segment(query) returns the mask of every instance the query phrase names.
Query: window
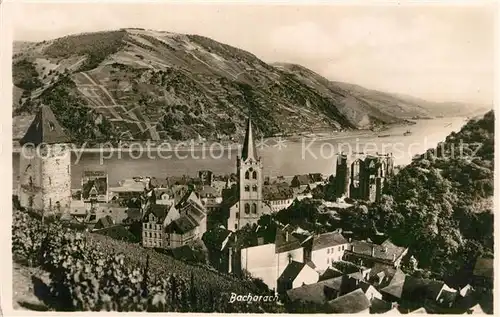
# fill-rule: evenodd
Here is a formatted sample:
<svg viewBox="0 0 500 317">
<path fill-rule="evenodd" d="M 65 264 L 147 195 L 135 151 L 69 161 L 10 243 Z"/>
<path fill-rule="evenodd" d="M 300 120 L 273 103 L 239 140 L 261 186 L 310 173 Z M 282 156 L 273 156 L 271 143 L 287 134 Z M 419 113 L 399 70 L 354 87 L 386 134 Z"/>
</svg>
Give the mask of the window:
<svg viewBox="0 0 500 317">
<path fill-rule="evenodd" d="M 330 259 L 328 257 L 327 259 L 327 264 L 329 264 L 330 263 Z"/>
<path fill-rule="evenodd" d="M 252 188 L 252 189 L 255 193 L 257 190 L 257 185 L 253 185 Z"/>
<path fill-rule="evenodd" d="M 51 177 L 49 177 L 49 185 L 51 185 Z"/>
<path fill-rule="evenodd" d="M 339 245 L 338 249 L 339 253 L 341 251 L 341 247 Z"/>
<path fill-rule="evenodd" d="M 330 249 L 327 249 L 327 254 L 331 253 L 330 252 Z"/>
<path fill-rule="evenodd" d="M 235 217 L 238 218 L 239 218 L 239 212 L 236 212 Z"/>
<path fill-rule="evenodd" d="M 257 172 L 255 171 L 253 171 L 252 176 L 253 179 L 257 179 Z"/>
<path fill-rule="evenodd" d="M 71 166 L 67 165 L 67 173 L 70 174 L 70 167 Z"/>
<path fill-rule="evenodd" d="M 250 191 L 250 187 L 251 186 L 247 185 L 245 187 L 245 192 L 249 192 Z"/>
<path fill-rule="evenodd" d="M 252 213 L 256 214 L 257 212 L 257 206 L 254 202 L 252 205 Z"/>
<path fill-rule="evenodd" d="M 357 160 L 352 164 L 352 174 L 351 176 L 353 180 L 359 180 L 360 168 L 360 162 L 361 161 Z"/>
<path fill-rule="evenodd" d="M 239 229 L 238 228 L 238 225 L 236 223 L 234 226 L 235 230 Z"/>
<path fill-rule="evenodd" d="M 51 131 L 54 131 L 55 130 L 55 126 L 53 122 L 49 121 L 48 120 L 49 127 Z"/>
<path fill-rule="evenodd" d="M 247 202 L 244 207 L 245 213 L 248 214 L 249 214 L 250 210 L 250 206 Z"/>
<path fill-rule="evenodd" d="M 250 174 L 249 171 L 246 171 L 245 174 L 245 179 L 249 179 L 250 178 Z"/>
</svg>

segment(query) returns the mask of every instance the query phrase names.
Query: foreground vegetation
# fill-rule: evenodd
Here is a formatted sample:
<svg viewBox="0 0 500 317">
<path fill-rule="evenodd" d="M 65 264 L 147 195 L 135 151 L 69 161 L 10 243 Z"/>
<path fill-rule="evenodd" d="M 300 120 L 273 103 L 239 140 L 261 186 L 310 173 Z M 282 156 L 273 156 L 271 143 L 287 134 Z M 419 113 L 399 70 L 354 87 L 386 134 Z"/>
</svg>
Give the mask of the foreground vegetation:
<svg viewBox="0 0 500 317">
<path fill-rule="evenodd" d="M 26 212 L 14 211 L 13 218 L 12 246 L 14 256 L 25 261 L 29 266 L 38 266 L 49 272 L 50 282 L 44 303 L 51 309 L 61 311 L 148 311 L 209 312 L 273 312 L 280 308 L 275 303 L 265 304 L 228 303 L 231 293 L 268 295 L 268 291 L 249 280 L 240 280 L 199 267 L 191 266 L 132 244 L 116 241 L 107 237 L 79 232 L 64 227 L 57 220 L 46 225 Z"/>
</svg>

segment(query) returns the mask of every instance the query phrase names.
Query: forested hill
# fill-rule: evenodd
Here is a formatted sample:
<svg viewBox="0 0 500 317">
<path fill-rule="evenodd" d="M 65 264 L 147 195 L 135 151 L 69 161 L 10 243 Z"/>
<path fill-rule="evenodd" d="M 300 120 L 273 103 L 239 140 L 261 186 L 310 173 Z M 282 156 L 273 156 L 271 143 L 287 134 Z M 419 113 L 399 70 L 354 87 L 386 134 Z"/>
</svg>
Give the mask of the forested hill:
<svg viewBox="0 0 500 317">
<path fill-rule="evenodd" d="M 122 29 L 115 31 L 97 32 L 73 35 L 37 43 L 14 43 L 13 70 L 14 94 L 14 125 L 23 125 L 23 120 L 17 120 L 35 112 L 41 104 L 49 105 L 61 123 L 75 139 L 96 140 L 129 139 L 168 139 L 185 140 L 201 136 L 209 139 L 243 136 L 245 119 L 251 112 L 257 134 L 269 135 L 365 128 L 407 122 L 407 119 L 429 117 L 436 115 L 458 115 L 456 111 L 435 112 L 444 105 L 375 91 L 344 83 L 332 82 L 301 66 L 288 64 L 268 64 L 246 51 L 201 36 L 140 29 Z M 17 126 L 15 138 L 22 137 L 24 130 Z M 462 104 L 462 109 L 468 109 L 471 105 Z"/>
<path fill-rule="evenodd" d="M 469 121 L 459 132 L 450 134 L 436 149 L 429 150 L 400 171 L 390 183 L 387 194 L 374 210 L 374 224 L 378 230 L 383 231 L 401 244 L 408 245 L 422 266 L 443 277 L 452 276 L 458 273 L 470 273 L 475 260 L 479 254 L 493 253 L 493 225 L 494 147 L 494 114 L 491 110 L 482 119 Z"/>
</svg>

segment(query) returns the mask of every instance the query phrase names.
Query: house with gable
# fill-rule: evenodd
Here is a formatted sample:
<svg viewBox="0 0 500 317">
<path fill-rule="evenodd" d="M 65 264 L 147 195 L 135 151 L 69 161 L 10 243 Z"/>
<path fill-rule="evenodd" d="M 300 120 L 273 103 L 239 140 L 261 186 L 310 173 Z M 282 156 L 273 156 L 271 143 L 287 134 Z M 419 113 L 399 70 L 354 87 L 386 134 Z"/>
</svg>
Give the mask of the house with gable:
<svg viewBox="0 0 500 317">
<path fill-rule="evenodd" d="M 283 209 L 285 209 L 292 205 L 294 199 L 294 195 L 293 188 L 289 187 L 287 183 L 283 183 L 279 184 L 264 185 L 263 190 L 263 198 L 266 203 L 271 207 L 272 212 L 277 212 Z"/>
<path fill-rule="evenodd" d="M 308 240 L 303 243 L 304 247 L 310 248 L 310 258 L 317 268 L 317 270 L 323 271 L 329 268 L 334 261 L 341 261 L 343 258 L 345 250 L 349 249 L 349 241 L 343 237 L 339 230 L 333 232 L 325 233 L 311 236 Z"/>
<path fill-rule="evenodd" d="M 297 228 L 288 225 L 277 229 L 274 243 L 263 244 L 245 248 L 240 250 L 241 270 L 247 272 L 252 276 L 256 278 L 261 278 L 264 282 L 271 289 L 277 290 L 277 281 L 291 261 L 302 263 L 309 261 L 310 255 L 302 245 L 309 235 Z"/>
<path fill-rule="evenodd" d="M 165 234 L 165 230 L 172 221 L 180 217 L 179 211 L 173 206 L 152 204 L 147 206 L 144 211 L 143 219 L 142 238 L 142 243 L 144 247 L 166 248 L 169 245 L 168 240 L 169 237 Z"/>
<path fill-rule="evenodd" d="M 370 267 L 376 264 L 384 265 L 390 267 L 398 268 L 400 265 L 403 258 L 408 253 L 408 248 L 396 246 L 388 239 L 380 245 L 371 242 L 363 241 L 352 241 L 350 244 L 350 249 L 345 251 L 345 259 L 352 262 L 357 262 Z"/>
<path fill-rule="evenodd" d="M 327 304 L 328 308 L 328 312 L 334 313 L 347 314 L 351 314 L 360 313 L 369 314 L 371 303 L 366 297 L 364 293 L 361 289 L 356 289 L 356 290 L 341 296 L 328 302 Z"/>
<path fill-rule="evenodd" d="M 287 266 L 283 272 L 279 277 L 277 282 L 278 288 L 278 293 L 282 294 L 288 290 L 299 287 L 304 285 L 313 284 L 317 282 L 319 278 L 319 274 L 316 272 L 314 264 L 310 262 L 305 263 L 301 262 L 291 261 Z"/>
<path fill-rule="evenodd" d="M 380 290 L 384 300 L 394 302 L 398 302 L 405 309 L 415 309 L 420 307 L 424 307 L 429 310 L 441 313 L 447 312 L 453 305 L 458 295 L 458 291 L 446 285 L 443 281 L 413 277 L 411 276 L 405 275 L 403 279 L 396 280 Z"/>
<path fill-rule="evenodd" d="M 177 216 L 164 227 L 164 248 L 175 248 L 183 246 L 196 240 L 201 239 L 207 228 L 207 218 L 205 208 L 194 190 L 190 190 L 183 196 L 175 207 L 178 212 Z"/>
</svg>

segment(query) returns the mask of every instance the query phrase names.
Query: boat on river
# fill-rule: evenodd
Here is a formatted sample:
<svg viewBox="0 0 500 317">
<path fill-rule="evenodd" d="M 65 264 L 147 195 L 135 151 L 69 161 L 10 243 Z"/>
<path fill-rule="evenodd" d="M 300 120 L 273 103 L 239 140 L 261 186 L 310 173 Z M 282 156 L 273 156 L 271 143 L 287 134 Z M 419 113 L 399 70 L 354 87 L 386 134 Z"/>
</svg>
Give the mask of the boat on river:
<svg viewBox="0 0 500 317">
<path fill-rule="evenodd" d="M 412 132 L 409 130 L 408 130 L 402 135 L 407 136 L 412 135 Z"/>
</svg>

